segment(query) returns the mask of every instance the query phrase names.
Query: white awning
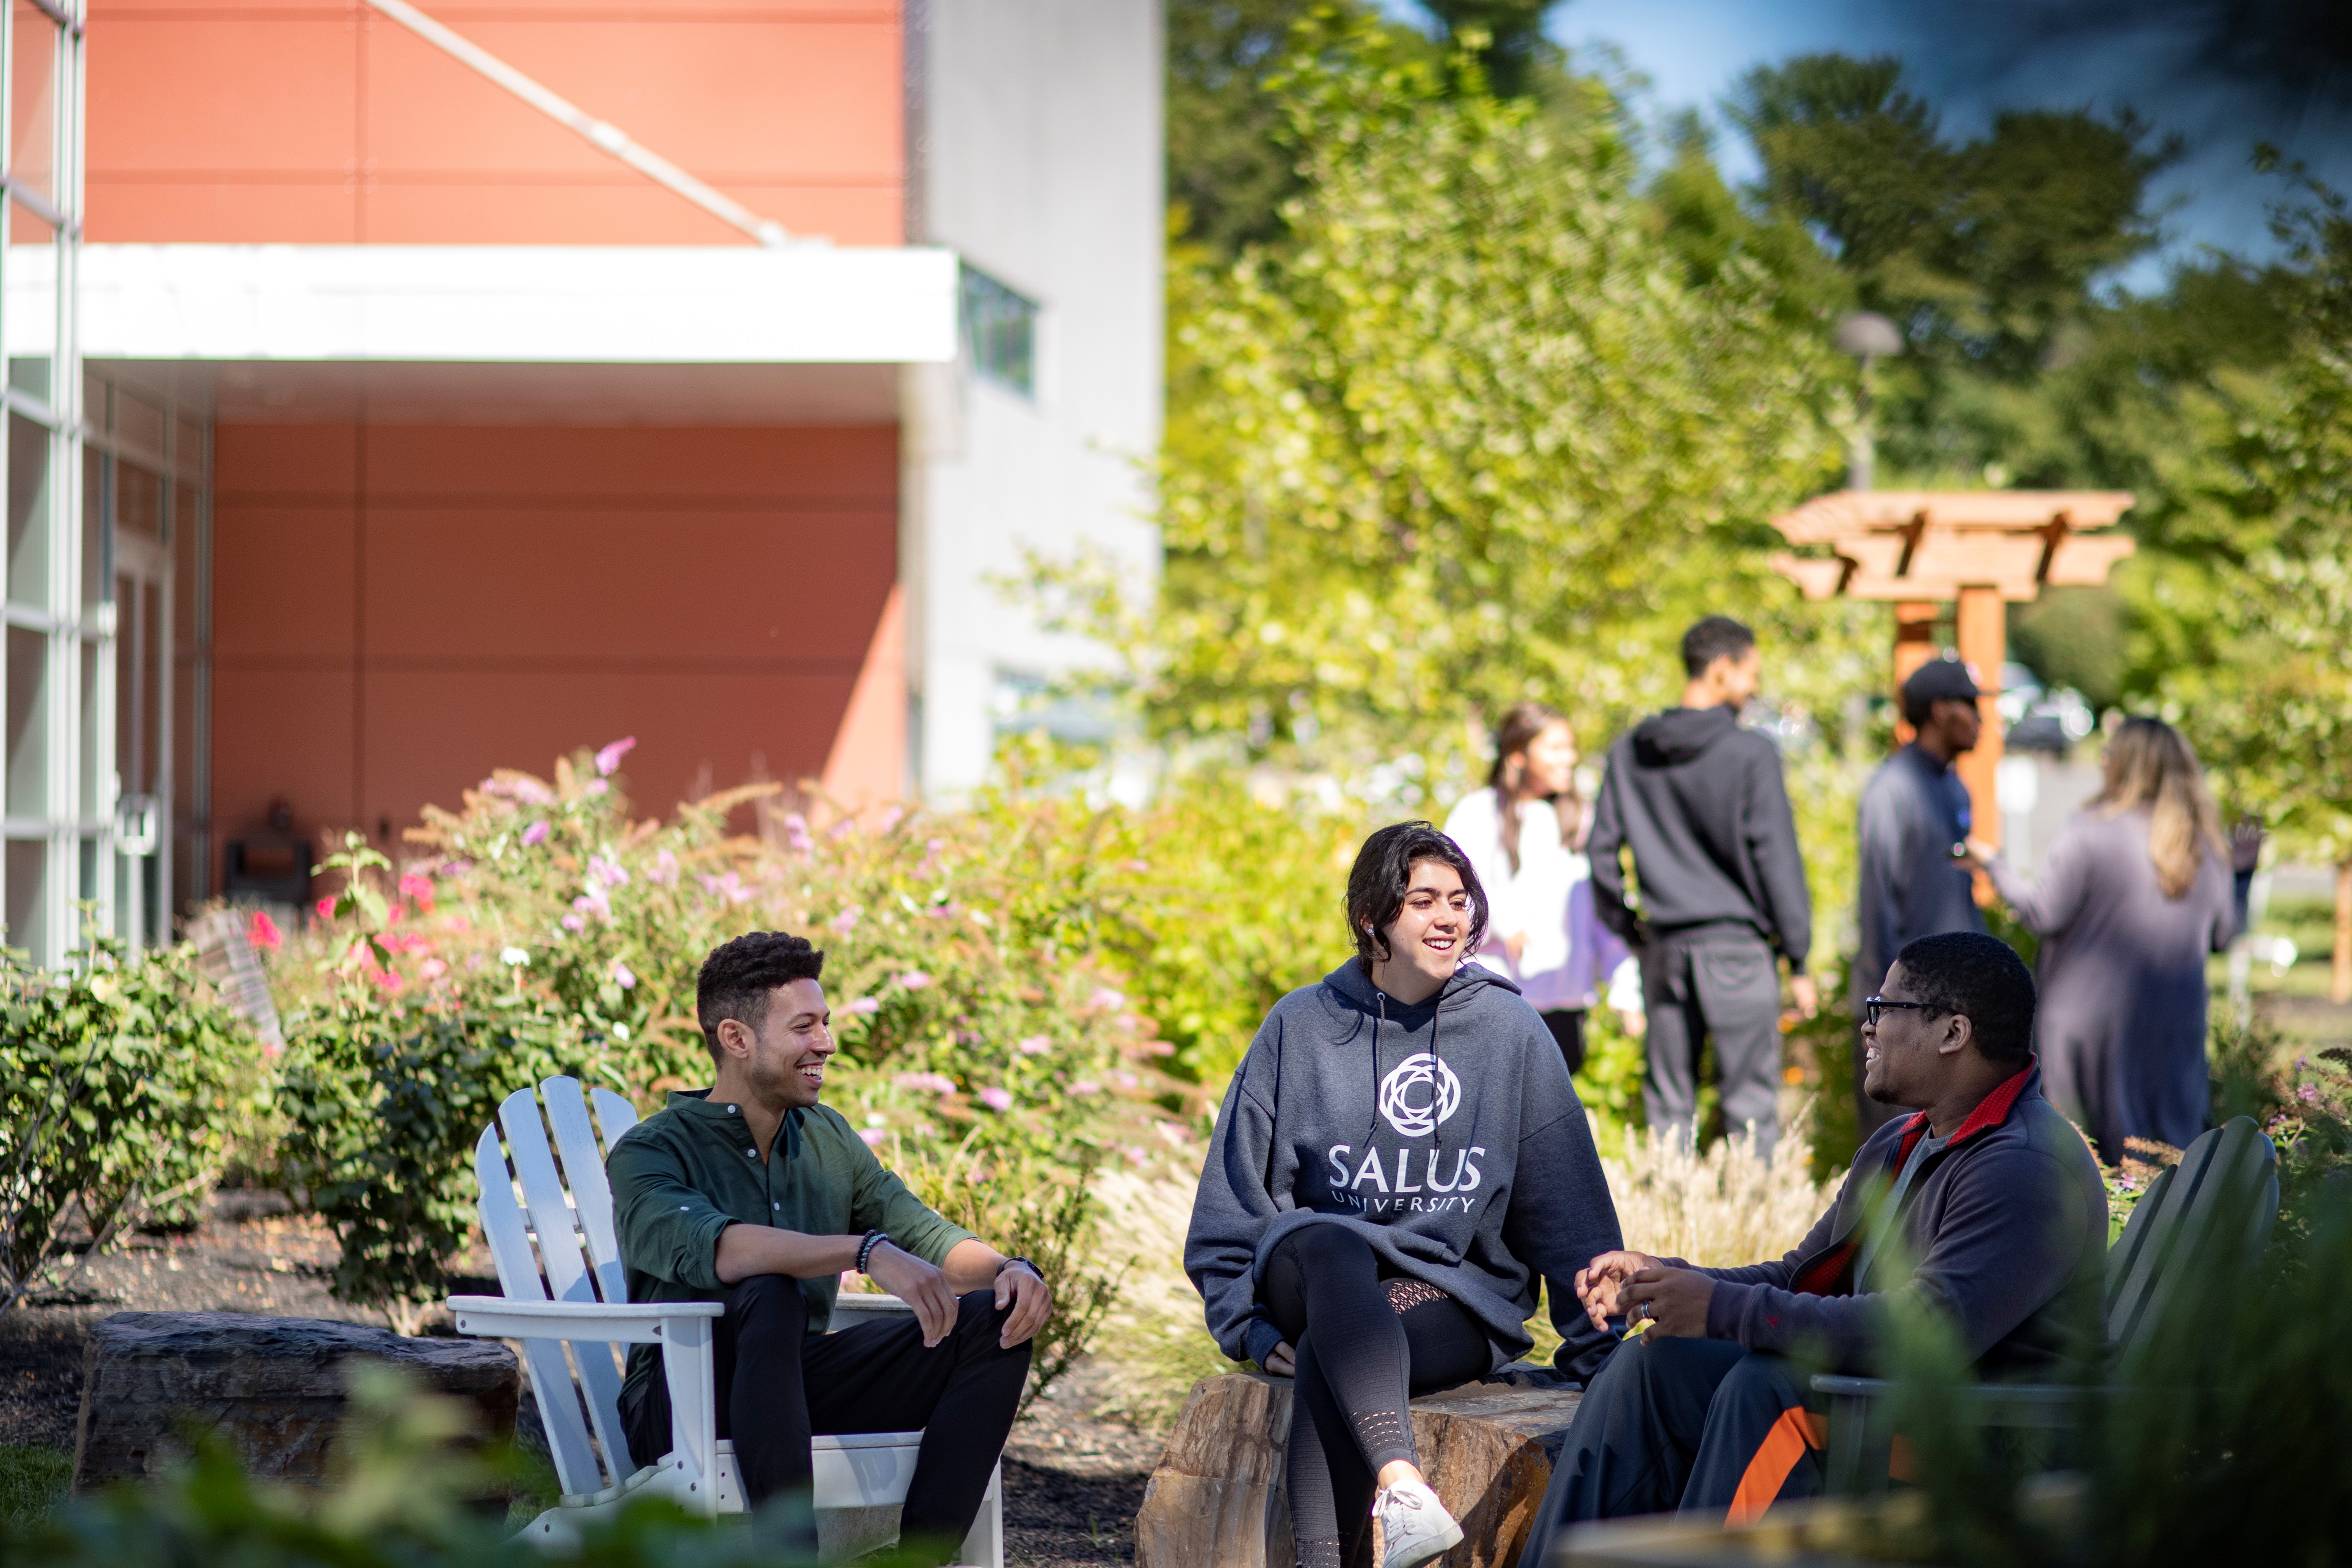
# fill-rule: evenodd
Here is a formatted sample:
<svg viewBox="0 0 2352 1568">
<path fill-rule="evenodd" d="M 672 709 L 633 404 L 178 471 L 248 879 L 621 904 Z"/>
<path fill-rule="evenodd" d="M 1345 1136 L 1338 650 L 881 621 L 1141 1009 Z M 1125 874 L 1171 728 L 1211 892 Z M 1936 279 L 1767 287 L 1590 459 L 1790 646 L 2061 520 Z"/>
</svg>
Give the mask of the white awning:
<svg viewBox="0 0 2352 1568">
<path fill-rule="evenodd" d="M 900 364 L 951 362 L 957 355 L 957 256 L 942 247 L 852 247 L 815 243 L 772 247 L 492 246 L 89 245 L 80 249 L 80 346 L 86 358 L 152 362 L 586 364 Z M 6 255 L 7 353 L 43 353 L 52 248 L 22 245 Z"/>
</svg>

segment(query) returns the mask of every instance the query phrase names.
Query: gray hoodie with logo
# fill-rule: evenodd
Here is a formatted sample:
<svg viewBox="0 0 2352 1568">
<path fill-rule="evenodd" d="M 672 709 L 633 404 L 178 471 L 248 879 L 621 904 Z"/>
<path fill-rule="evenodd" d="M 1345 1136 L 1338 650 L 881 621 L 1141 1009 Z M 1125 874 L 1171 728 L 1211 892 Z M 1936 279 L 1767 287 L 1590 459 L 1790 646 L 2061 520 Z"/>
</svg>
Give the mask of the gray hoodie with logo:
<svg viewBox="0 0 2352 1568">
<path fill-rule="evenodd" d="M 1353 959 L 1316 984 L 1291 993 L 1274 1006 L 1228 1088 L 1201 1180 L 1183 1258 L 1187 1273 L 1203 1296 L 1209 1330 L 1228 1356 L 1263 1363 L 1282 1337 L 1257 1303 L 1256 1275 L 1276 1242 L 1305 1224 L 1344 1224 L 1370 1242 L 1385 1274 L 1419 1279 L 1444 1291 L 1480 1321 L 1500 1367 L 1530 1348 L 1523 1325 L 1537 1305 L 1538 1279 L 1549 1280 L 1552 1321 L 1564 1338 L 1554 1366 L 1580 1382 L 1611 1347 L 1584 1317 L 1572 1294 L 1571 1278 L 1597 1254 L 1621 1247 L 1619 1226 L 1582 1109 L 1553 1037 L 1511 982 L 1475 963 L 1463 966 L 1431 1001 L 1409 1008 L 1379 992 Z"/>
</svg>

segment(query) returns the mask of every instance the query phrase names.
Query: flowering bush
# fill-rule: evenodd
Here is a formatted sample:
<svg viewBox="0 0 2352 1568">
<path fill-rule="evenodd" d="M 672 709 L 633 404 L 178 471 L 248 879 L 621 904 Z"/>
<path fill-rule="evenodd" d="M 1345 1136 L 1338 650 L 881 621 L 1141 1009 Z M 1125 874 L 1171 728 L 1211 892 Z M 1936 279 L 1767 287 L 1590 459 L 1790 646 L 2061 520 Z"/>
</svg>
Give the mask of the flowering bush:
<svg viewBox="0 0 2352 1568">
<path fill-rule="evenodd" d="M 1084 1174 L 1098 1161 L 1148 1164 L 1181 1087 L 1159 1069 L 1171 1050 L 1119 986 L 1118 957 L 1146 949 L 1127 817 L 1078 801 L 1002 796 L 957 814 L 892 810 L 825 821 L 780 808 L 772 785 L 735 791 L 683 807 L 670 823 L 633 820 L 614 775 L 626 744 L 557 763 L 551 781 L 503 769 L 407 836 L 418 857 L 396 868 L 356 841 L 328 865 L 345 878 L 310 932 L 274 961 L 287 1021 L 285 1174 L 335 1227 L 343 1247 L 336 1289 L 346 1298 L 409 1310 L 437 1297 L 471 1224 L 471 1144 L 506 1095 L 558 1071 L 607 1085 L 651 1110 L 667 1090 L 708 1084 L 711 1068 L 694 1015 L 695 973 L 710 947 L 754 928 L 803 931 L 824 946 L 839 1049 L 826 1098 L 939 1206 L 994 1237 L 1052 1237 L 1066 1300 L 1090 1300 Z M 761 832 L 730 833 L 729 816 L 749 807 Z"/>
</svg>

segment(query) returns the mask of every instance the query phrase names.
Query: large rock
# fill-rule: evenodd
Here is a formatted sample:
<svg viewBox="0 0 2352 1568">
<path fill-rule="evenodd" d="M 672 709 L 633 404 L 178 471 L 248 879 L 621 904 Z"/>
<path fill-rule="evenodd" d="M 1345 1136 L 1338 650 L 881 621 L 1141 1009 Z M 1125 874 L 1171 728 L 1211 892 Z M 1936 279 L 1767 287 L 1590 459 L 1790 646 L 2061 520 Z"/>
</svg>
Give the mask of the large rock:
<svg viewBox="0 0 2352 1568">
<path fill-rule="evenodd" d="M 427 1389 L 462 1400 L 477 1411 L 476 1437 L 493 1440 L 512 1435 L 522 1382 L 515 1354 L 498 1342 L 412 1338 L 344 1322 L 234 1313 L 130 1312 L 113 1315 L 99 1322 L 87 1347 L 74 1483 L 79 1489 L 117 1479 L 152 1478 L 186 1451 L 179 1435 L 191 1422 L 225 1438 L 255 1477 L 314 1484 L 324 1481 L 346 1408 L 348 1377 L 354 1363 L 379 1363 L 406 1371 Z"/>
<path fill-rule="evenodd" d="M 1203 1380 L 1194 1387 L 1150 1483 L 1136 1524 L 1137 1568 L 1295 1568 L 1286 1479 L 1286 1450 L 1293 1408 L 1292 1383 L 1256 1373 L 1241 1373 Z M 1468 1384 L 1412 1401 L 1413 1431 L 1423 1469 L 1465 1531 L 1464 1543 L 1441 1560 L 1447 1568 L 1508 1568 L 1518 1560 L 1580 1394 L 1523 1378 Z"/>
</svg>

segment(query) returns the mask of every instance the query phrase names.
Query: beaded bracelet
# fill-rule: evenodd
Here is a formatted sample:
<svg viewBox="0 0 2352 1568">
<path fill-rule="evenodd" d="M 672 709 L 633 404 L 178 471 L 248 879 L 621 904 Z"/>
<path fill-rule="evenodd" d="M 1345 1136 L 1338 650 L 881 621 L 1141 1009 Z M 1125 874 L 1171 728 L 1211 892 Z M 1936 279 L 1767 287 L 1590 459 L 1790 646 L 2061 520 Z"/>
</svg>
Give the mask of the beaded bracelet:
<svg viewBox="0 0 2352 1568">
<path fill-rule="evenodd" d="M 877 1246 L 887 1242 L 889 1238 L 885 1231 L 877 1228 L 869 1231 L 866 1234 L 856 1255 L 856 1268 L 859 1274 L 870 1274 L 868 1265 L 871 1254 Z"/>
</svg>

